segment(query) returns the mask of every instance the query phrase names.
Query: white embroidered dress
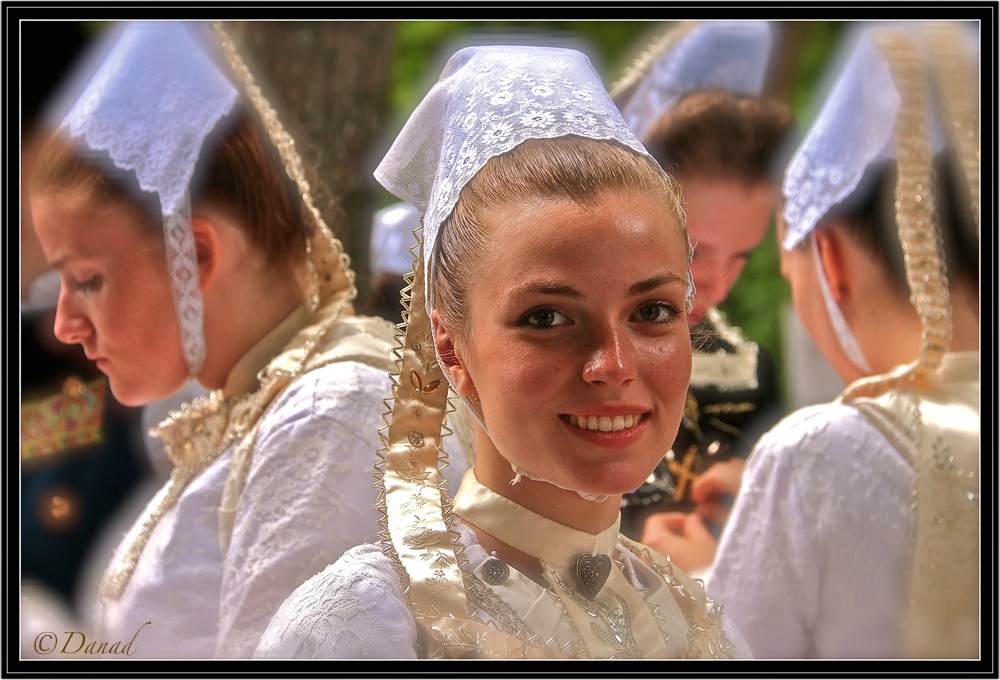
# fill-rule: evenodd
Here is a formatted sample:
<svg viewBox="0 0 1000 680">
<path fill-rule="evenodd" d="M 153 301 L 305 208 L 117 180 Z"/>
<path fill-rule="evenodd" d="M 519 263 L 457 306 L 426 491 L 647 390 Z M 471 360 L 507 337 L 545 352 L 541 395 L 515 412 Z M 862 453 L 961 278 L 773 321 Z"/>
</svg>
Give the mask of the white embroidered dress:
<svg viewBox="0 0 1000 680">
<path fill-rule="evenodd" d="M 416 624 L 400 585 L 398 573 L 392 562 L 376 544 L 356 546 L 344 554 L 340 560 L 312 578 L 295 591 L 278 610 L 262 637 L 253 658 L 291 659 L 420 659 Z M 531 628 L 553 636 L 558 646 L 571 646 L 577 637 L 558 608 L 553 606 L 554 595 L 512 568 L 504 586 L 487 586 L 493 594 L 500 598 Z M 458 522 L 455 526 L 464 544 L 470 567 L 481 579 L 482 564 L 488 556 L 467 527 Z M 723 618 L 724 628 L 734 647 L 731 654 L 736 658 L 750 658 L 752 654 L 729 618 Z M 652 590 L 634 570 L 638 559 L 622 549 L 616 557 L 630 564 L 630 584 L 644 592 Z M 674 654 L 681 655 L 686 632 L 683 620 L 664 621 L 663 627 L 673 626 Z M 648 605 L 673 607 L 669 593 L 662 591 L 649 599 Z M 480 609 L 481 621 L 499 627 L 503 609 L 497 609 L 494 617 Z"/>
<path fill-rule="evenodd" d="M 837 402 L 806 407 L 791 414 L 761 438 L 747 464 L 740 492 L 729 519 L 715 561 L 705 577 L 707 595 L 722 604 L 757 658 L 894 658 L 903 656 L 901 624 L 906 616 L 907 584 L 914 552 L 915 513 L 913 509 L 917 474 L 900 449 L 857 408 Z M 949 354 L 946 361 L 945 384 L 978 392 L 978 352 Z M 965 472 L 968 482 L 977 487 L 979 480 Z"/>
<path fill-rule="evenodd" d="M 335 361 L 304 373 L 278 396 L 259 427 L 245 486 L 239 496 L 228 550 L 221 552 L 219 512 L 236 445 L 231 446 L 189 483 L 178 500 L 157 522 L 120 597 L 102 596 L 96 611 L 102 639 L 128 641 L 137 633 L 130 658 L 246 658 L 251 655 L 272 613 L 299 584 L 339 557 L 346 548 L 375 539 L 377 515 L 372 463 L 388 384 L 389 346 L 386 342 L 385 366 L 374 366 L 358 361 Z M 111 565 L 117 563 L 169 487 L 168 483 L 152 499 L 115 552 Z M 355 327 L 344 323 L 331 330 L 331 344 L 358 332 Z"/>
</svg>

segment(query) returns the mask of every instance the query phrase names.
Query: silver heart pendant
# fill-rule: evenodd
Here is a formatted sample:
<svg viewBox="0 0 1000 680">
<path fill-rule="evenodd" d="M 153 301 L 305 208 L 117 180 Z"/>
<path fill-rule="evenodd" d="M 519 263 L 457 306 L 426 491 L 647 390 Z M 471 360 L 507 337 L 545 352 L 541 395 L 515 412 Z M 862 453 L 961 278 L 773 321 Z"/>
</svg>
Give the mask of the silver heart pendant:
<svg viewBox="0 0 1000 680">
<path fill-rule="evenodd" d="M 603 587 L 610 574 L 611 568 L 611 560 L 609 556 L 604 554 L 594 555 L 583 553 L 578 559 L 576 566 L 577 577 L 584 594 L 589 599 L 593 600 Z"/>
</svg>

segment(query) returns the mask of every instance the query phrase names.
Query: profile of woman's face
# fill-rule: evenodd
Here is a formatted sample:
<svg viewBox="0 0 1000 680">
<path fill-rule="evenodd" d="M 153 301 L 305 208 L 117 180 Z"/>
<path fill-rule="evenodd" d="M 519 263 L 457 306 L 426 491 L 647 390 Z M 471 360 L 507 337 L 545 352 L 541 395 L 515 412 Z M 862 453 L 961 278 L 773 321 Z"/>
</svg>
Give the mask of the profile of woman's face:
<svg viewBox="0 0 1000 680">
<path fill-rule="evenodd" d="M 144 228 L 139 217 L 126 208 L 98 206 L 84 189 L 31 195 L 31 208 L 35 230 L 49 265 L 59 273 L 61 284 L 53 334 L 64 344 L 80 344 L 87 355 L 107 377 L 117 401 L 134 407 L 170 395 L 182 386 L 188 375 L 182 349 L 164 248 L 158 234 Z"/>
<path fill-rule="evenodd" d="M 646 194 L 612 192 L 603 194 L 594 205 L 581 206 L 569 201 L 523 201 L 496 208 L 486 221 L 486 231 L 495 245 L 469 290 L 469 317 L 465 332 L 457 343 L 460 362 L 458 390 L 480 402 L 490 439 L 504 458 L 529 472 L 565 488 L 596 494 L 624 493 L 637 488 L 664 455 L 677 434 L 691 368 L 691 348 L 685 307 L 687 288 L 687 248 L 681 232 L 668 209 Z"/>
</svg>

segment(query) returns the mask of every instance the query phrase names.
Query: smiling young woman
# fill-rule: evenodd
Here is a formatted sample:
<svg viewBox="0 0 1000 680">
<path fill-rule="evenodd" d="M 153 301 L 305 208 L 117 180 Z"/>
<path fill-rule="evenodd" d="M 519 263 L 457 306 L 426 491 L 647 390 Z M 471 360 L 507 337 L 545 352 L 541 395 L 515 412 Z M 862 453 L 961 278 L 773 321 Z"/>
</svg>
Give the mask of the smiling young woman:
<svg viewBox="0 0 1000 680">
<path fill-rule="evenodd" d="M 379 182 L 423 212 L 422 248 L 397 364 L 399 377 L 381 454 L 383 531 L 378 544 L 357 546 L 295 592 L 274 617 L 254 656 L 337 658 L 667 658 L 743 655 L 741 638 L 693 581 L 666 560 L 619 534 L 621 497 L 646 478 L 678 430 L 692 359 L 686 318 L 691 304 L 690 249 L 674 185 L 628 130 L 586 57 L 575 50 L 499 46 L 467 48 L 456 53 L 375 172 Z M 453 496 L 441 487 L 443 416 L 448 410 L 446 384 L 451 384 L 474 418 L 475 463 Z"/>
</svg>

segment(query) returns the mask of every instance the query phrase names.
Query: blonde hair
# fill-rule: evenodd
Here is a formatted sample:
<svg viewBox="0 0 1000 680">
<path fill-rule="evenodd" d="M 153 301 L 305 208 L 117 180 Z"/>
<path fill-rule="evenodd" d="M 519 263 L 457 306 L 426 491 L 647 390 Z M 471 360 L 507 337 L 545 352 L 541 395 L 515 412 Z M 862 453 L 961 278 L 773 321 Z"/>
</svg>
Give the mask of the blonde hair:
<svg viewBox="0 0 1000 680">
<path fill-rule="evenodd" d="M 526 141 L 504 154 L 491 158 L 462 190 L 454 210 L 442 224 L 436 257 L 434 285 L 434 304 L 445 326 L 460 335 L 464 334 L 464 322 L 468 317 L 467 305 L 469 284 L 476 279 L 491 243 L 484 227 L 486 217 L 496 209 L 512 202 L 528 199 L 549 200 L 569 200 L 583 206 L 594 205 L 606 192 L 625 191 L 646 195 L 661 202 L 668 210 L 687 243 L 686 224 L 676 185 L 661 173 L 651 161 L 617 142 L 569 136 L 553 139 L 534 139 Z"/>
</svg>

